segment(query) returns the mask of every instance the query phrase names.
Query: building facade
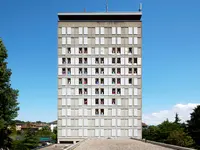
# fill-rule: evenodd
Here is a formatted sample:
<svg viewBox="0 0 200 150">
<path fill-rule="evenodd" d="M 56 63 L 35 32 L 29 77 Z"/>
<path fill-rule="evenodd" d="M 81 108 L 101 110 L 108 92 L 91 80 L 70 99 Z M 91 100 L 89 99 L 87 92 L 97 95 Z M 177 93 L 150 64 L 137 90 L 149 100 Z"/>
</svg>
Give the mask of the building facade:
<svg viewBox="0 0 200 150">
<path fill-rule="evenodd" d="M 121 13 L 58 13 L 58 31 L 58 143 L 73 141 L 79 141 L 86 138 L 130 138 L 132 137 L 140 139 L 142 131 L 142 123 L 141 121 L 142 111 L 142 31 L 141 12 Z"/>
</svg>

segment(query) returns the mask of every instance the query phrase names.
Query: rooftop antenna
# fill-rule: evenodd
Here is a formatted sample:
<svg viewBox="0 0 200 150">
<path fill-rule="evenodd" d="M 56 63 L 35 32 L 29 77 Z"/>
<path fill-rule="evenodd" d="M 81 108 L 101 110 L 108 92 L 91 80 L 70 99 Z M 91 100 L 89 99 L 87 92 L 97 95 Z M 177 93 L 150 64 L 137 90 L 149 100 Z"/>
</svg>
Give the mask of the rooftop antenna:
<svg viewBox="0 0 200 150">
<path fill-rule="evenodd" d="M 139 8 L 139 12 L 143 11 L 142 10 L 142 3 L 140 3 Z"/>
<path fill-rule="evenodd" d="M 108 12 L 108 0 L 106 0 L 106 12 Z"/>
</svg>

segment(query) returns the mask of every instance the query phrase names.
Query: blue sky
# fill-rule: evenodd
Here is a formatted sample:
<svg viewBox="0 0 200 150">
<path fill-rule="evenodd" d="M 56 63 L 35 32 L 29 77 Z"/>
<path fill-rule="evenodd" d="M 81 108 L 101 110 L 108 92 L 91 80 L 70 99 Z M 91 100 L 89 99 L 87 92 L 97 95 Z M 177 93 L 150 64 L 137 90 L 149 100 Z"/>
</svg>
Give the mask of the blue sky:
<svg viewBox="0 0 200 150">
<path fill-rule="evenodd" d="M 140 2 L 143 3 L 143 95 L 143 113 L 147 114 L 157 111 L 168 109 L 174 105 L 180 103 L 200 103 L 200 77 L 200 58 L 199 60 L 200 52 L 200 17 L 199 0 L 192 0 L 188 1 L 184 0 L 168 0 L 164 1 L 158 0 L 109 0 L 109 11 L 136 11 Z M 55 120 L 57 115 L 57 23 L 57 12 L 83 12 L 84 8 L 90 12 L 101 12 L 105 11 L 105 0 L 48 0 L 0 0 L 1 9 L 0 10 L 0 37 L 3 38 L 4 43 L 8 50 L 9 58 L 8 57 L 9 66 L 12 70 L 13 74 L 11 79 L 13 87 L 20 90 L 19 95 L 20 109 L 18 119 L 34 121 L 38 120 L 47 121 Z"/>
</svg>

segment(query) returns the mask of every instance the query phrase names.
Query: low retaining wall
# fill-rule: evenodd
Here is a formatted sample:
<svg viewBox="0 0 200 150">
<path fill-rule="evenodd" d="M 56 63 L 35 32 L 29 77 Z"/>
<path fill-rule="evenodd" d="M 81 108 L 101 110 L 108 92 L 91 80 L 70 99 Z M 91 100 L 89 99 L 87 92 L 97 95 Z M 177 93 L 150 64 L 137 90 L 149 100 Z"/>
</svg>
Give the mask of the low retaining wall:
<svg viewBox="0 0 200 150">
<path fill-rule="evenodd" d="M 196 150 L 192 148 L 183 147 L 169 144 L 163 143 L 152 141 L 147 140 L 143 139 L 136 139 L 132 138 L 133 140 L 137 140 L 148 143 L 160 146 L 173 149 L 176 150 Z"/>
</svg>

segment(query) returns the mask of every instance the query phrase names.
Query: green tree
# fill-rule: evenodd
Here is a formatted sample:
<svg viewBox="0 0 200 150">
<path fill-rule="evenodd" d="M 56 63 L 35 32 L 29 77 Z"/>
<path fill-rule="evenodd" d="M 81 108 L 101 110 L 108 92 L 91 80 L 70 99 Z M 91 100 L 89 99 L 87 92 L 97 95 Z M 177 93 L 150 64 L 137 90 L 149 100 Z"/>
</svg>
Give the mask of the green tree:
<svg viewBox="0 0 200 150">
<path fill-rule="evenodd" d="M 172 132 L 181 128 L 180 125 L 172 122 L 170 122 L 167 120 L 165 121 L 159 125 L 158 124 L 159 132 L 159 140 L 157 141 L 166 143 L 167 141 L 167 139 L 171 132 Z"/>
<path fill-rule="evenodd" d="M 5 148 L 3 149 L 10 148 L 11 146 L 11 141 L 12 141 L 10 137 L 11 132 L 10 128 L 7 128 L 13 123 L 13 119 L 17 117 L 17 112 L 19 109 L 17 100 L 18 96 L 18 90 L 11 88 L 10 79 L 12 73 L 10 69 L 7 68 L 7 64 L 6 60 L 8 56 L 7 51 L 3 43 L 2 39 L 0 39 L 0 148 Z"/>
<path fill-rule="evenodd" d="M 143 128 L 142 134 L 142 138 L 149 140 L 156 141 L 160 140 L 159 139 L 159 128 L 156 126 L 150 126 L 148 127 L 144 129 Z"/>
<path fill-rule="evenodd" d="M 200 150 L 200 105 L 198 105 L 193 111 L 191 114 L 191 118 L 192 119 L 188 120 L 188 130 L 190 135 L 193 139 L 195 142 L 197 146 L 197 148 L 199 148 Z"/>
<path fill-rule="evenodd" d="M 57 142 L 57 127 L 54 127 L 53 131 L 52 140 L 55 140 L 53 141 Z"/>
<path fill-rule="evenodd" d="M 175 123 L 180 124 L 181 119 L 179 118 L 178 113 L 176 113 L 175 118 L 174 124 Z"/>
<path fill-rule="evenodd" d="M 173 131 L 174 132 L 170 132 L 170 133 L 166 141 L 167 141 L 167 143 L 174 145 L 176 145 L 186 147 L 192 147 L 194 145 L 194 141 L 193 141 L 192 137 L 185 133 L 183 129 L 181 127 L 181 129 Z"/>
<path fill-rule="evenodd" d="M 28 129 L 25 134 L 24 138 L 22 142 L 23 146 L 27 149 L 31 149 L 36 148 L 39 144 L 39 139 L 36 134 L 36 132 L 31 130 L 32 129 Z"/>
<path fill-rule="evenodd" d="M 14 142 L 13 140 L 12 149 L 13 150 L 28 150 L 28 148 L 24 145 L 22 140 L 15 140 Z"/>
<path fill-rule="evenodd" d="M 47 126 L 44 127 L 40 130 L 37 132 L 37 135 L 40 137 L 51 137 L 53 133 L 52 133 L 50 128 Z"/>
</svg>

